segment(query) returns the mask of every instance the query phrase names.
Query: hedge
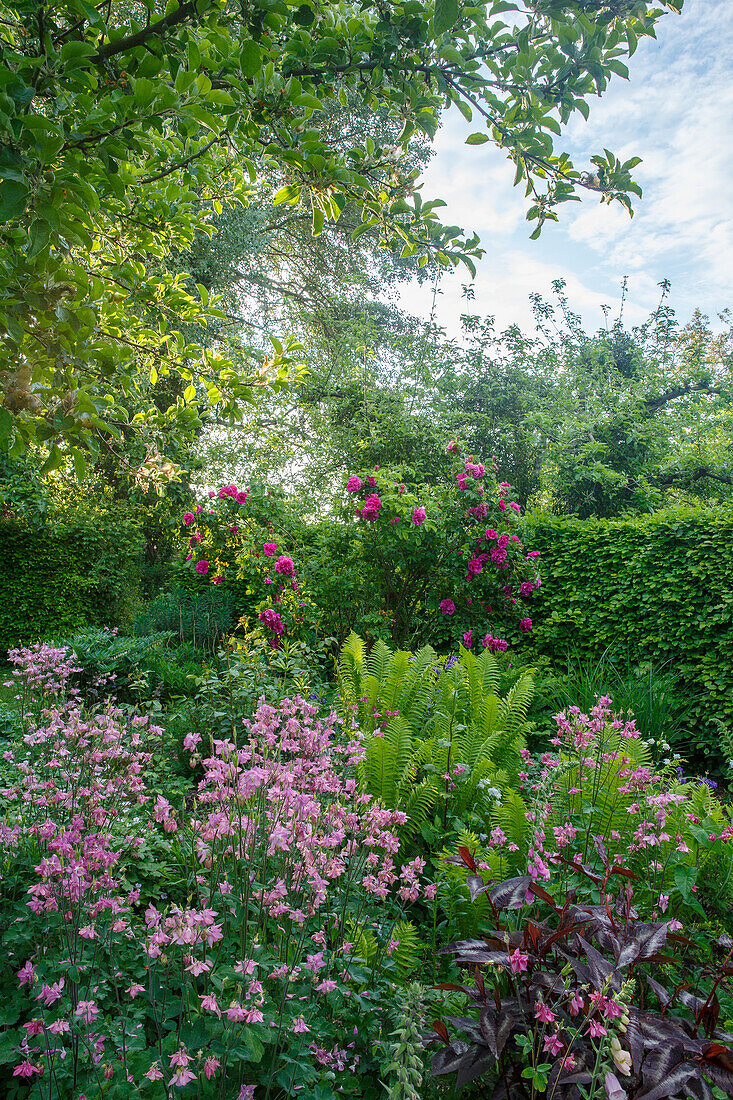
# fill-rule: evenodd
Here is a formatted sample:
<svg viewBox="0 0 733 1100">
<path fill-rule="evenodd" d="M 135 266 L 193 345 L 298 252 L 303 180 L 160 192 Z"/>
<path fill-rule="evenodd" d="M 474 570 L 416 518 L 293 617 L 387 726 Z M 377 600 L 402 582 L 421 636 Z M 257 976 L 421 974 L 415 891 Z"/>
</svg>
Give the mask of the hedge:
<svg viewBox="0 0 733 1100">
<path fill-rule="evenodd" d="M 139 587 L 141 555 L 139 530 L 134 524 L 97 513 L 82 521 L 55 528 L 34 529 L 12 519 L 0 519 L 0 656 L 16 644 L 69 634 L 89 625 L 116 625 L 132 614 Z"/>
<path fill-rule="evenodd" d="M 674 673 L 683 700 L 690 747 L 710 757 L 720 759 L 720 732 L 733 730 L 733 508 L 682 507 L 630 518 L 586 521 L 541 515 L 527 516 L 524 526 L 526 546 L 541 551 L 542 586 L 533 609 L 533 648 L 560 663 L 571 657 L 597 659 L 607 650 L 633 662 L 650 662 Z"/>
</svg>

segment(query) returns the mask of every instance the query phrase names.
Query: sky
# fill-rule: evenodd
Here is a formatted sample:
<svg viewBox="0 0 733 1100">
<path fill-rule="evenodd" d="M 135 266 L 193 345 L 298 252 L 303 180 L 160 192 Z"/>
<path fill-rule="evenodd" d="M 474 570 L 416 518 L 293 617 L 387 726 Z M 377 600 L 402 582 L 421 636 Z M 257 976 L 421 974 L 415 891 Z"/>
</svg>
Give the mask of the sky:
<svg viewBox="0 0 733 1100">
<path fill-rule="evenodd" d="M 565 279 L 570 304 L 591 331 L 603 324 L 602 304 L 611 306 L 611 320 L 618 313 L 622 277 L 630 277 L 624 316 L 629 325 L 642 321 L 659 302 L 659 284 L 664 278 L 672 282 L 670 302 L 683 324 L 698 307 L 715 323 L 719 312 L 733 305 L 733 0 L 685 0 L 682 15 L 667 14 L 658 24 L 657 39 L 643 38 L 629 63 L 630 81 L 615 76 L 603 97 L 592 99 L 589 120 L 571 120 L 555 148 L 568 150 L 577 168 L 590 167 L 590 156 L 606 147 L 625 160 L 638 154 L 643 159 L 632 175 L 643 188 L 643 199 L 635 199 L 633 220 L 620 205 L 601 205 L 593 194 L 559 208 L 560 224 L 546 223 L 539 241 L 528 240 L 534 225 L 525 221 L 526 202 L 522 188 L 513 188 L 513 167 L 493 145 L 465 146 L 465 136 L 481 127 L 466 123 L 454 108 L 447 114 L 436 140 L 436 153 L 423 176 L 422 196 L 444 198 L 443 221 L 477 231 L 486 254 L 478 264 L 474 302 L 467 305 L 460 289 L 472 279 L 464 267 L 443 279 L 436 303 L 436 321 L 457 336 L 462 311 L 495 316 L 499 330 L 515 322 L 528 330 L 533 325 L 528 296 L 536 290 L 548 297 L 553 279 Z M 430 315 L 433 293 L 414 284 L 402 290 L 401 305 L 421 317 Z"/>
</svg>

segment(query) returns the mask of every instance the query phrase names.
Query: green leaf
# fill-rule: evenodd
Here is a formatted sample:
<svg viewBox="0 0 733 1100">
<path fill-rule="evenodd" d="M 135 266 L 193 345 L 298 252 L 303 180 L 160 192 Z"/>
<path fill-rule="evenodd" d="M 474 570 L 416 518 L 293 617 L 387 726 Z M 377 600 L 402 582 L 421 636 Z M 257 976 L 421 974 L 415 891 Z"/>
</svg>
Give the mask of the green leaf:
<svg viewBox="0 0 733 1100">
<path fill-rule="evenodd" d="M 457 21 L 459 13 L 459 0 L 435 0 L 435 6 L 433 20 L 433 28 L 436 36 L 450 30 Z"/>
<path fill-rule="evenodd" d="M 472 145 L 479 145 L 484 144 L 490 141 L 489 135 L 480 132 L 476 132 L 469 135 L 466 139 L 465 144 Z"/>
<path fill-rule="evenodd" d="M 72 451 L 74 467 L 77 480 L 80 483 L 84 481 L 86 474 L 86 461 L 83 451 L 77 448 L 73 448 Z"/>
<path fill-rule="evenodd" d="M 3 441 L 11 436 L 13 429 L 13 417 L 9 410 L 1 406 L 0 407 L 0 441 Z"/>
<path fill-rule="evenodd" d="M 302 191 L 302 186 L 295 184 L 288 184 L 277 191 L 273 199 L 273 205 L 277 206 L 285 203 L 296 204 L 300 199 Z"/>
<path fill-rule="evenodd" d="M 253 40 L 249 40 L 244 43 L 240 52 L 240 66 L 243 76 L 250 78 L 255 76 L 262 69 L 262 56 L 260 46 Z"/>
<path fill-rule="evenodd" d="M 697 866 L 692 866 L 688 867 L 682 866 L 677 866 L 674 871 L 674 877 L 675 883 L 680 893 L 684 899 L 688 898 L 695 883 L 698 870 Z"/>
<path fill-rule="evenodd" d="M 312 230 L 313 236 L 318 236 L 322 231 L 324 224 L 324 213 L 319 207 L 314 205 L 312 209 Z"/>
<path fill-rule="evenodd" d="M 26 183 L 15 180 L 5 180 L 0 187 L 0 223 L 5 223 L 21 215 L 26 208 L 29 192 L 29 188 Z"/>
</svg>

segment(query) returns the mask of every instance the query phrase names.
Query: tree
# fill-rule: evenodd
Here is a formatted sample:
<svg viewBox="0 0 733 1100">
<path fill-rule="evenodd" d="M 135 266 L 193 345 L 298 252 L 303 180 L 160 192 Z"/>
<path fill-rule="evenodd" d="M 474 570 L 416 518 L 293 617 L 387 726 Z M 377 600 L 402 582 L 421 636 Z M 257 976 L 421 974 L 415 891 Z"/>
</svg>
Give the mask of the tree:
<svg viewBox="0 0 733 1100">
<path fill-rule="evenodd" d="M 117 0 L 95 7 L 84 0 L 4 1 L 0 26 L 0 179 L 0 307 L 2 402 L 0 442 L 15 457 L 34 439 L 49 449 L 48 468 L 65 461 L 62 445 L 71 449 L 78 470 L 111 434 L 197 429 L 200 409 L 213 406 L 232 419 L 260 385 L 283 382 L 299 351 L 276 342 L 274 356 L 255 371 L 247 348 L 236 339 L 220 349 L 185 340 L 180 326 L 221 319 L 203 284 L 194 293 L 186 278 L 163 268 L 171 252 L 186 252 L 198 233 L 212 233 L 211 217 L 233 202 L 245 202 L 258 185 L 275 191 L 276 206 L 309 209 L 315 235 L 352 203 L 361 217 L 357 229 L 422 264 L 472 264 L 479 242 L 438 221 L 439 202 L 423 201 L 413 168 L 402 165 L 414 133 L 434 134 L 442 110 L 452 104 L 486 123 L 468 142 L 491 141 L 505 149 L 532 201 L 527 215 L 540 226 L 582 187 L 629 206 L 635 159 L 622 164 L 607 151 L 584 173 L 554 149 L 554 136 L 575 110 L 587 115 L 589 97 L 602 92 L 612 74 L 627 75 L 622 58 L 634 52 L 639 36 L 652 34 L 661 15 L 680 6 L 668 0 L 649 10 L 646 0 L 534 0 L 522 9 L 501 0 L 461 6 L 458 0 L 348 3 L 310 0 L 186 0 L 176 5 L 147 0 L 139 7 Z M 354 102 L 383 111 L 402 126 L 394 146 L 350 140 L 349 127 L 333 125 L 334 110 Z M 171 404 L 158 409 L 149 390 L 164 375 L 175 375 Z M 502 17 L 516 10 L 513 27 Z"/>
<path fill-rule="evenodd" d="M 657 508 L 671 499 L 712 499 L 730 495 L 733 478 L 733 332 L 730 315 L 722 314 L 723 329 L 715 336 L 706 318 L 698 313 L 682 328 L 666 303 L 668 284 L 662 284 L 662 302 L 645 323 L 628 331 L 623 325 L 623 310 L 611 326 L 589 335 L 569 307 L 561 280 L 557 282 L 558 308 L 534 296 L 537 333 L 530 338 L 513 329 L 496 336 L 491 325 L 467 317 L 468 342 L 458 359 L 452 390 L 453 411 L 449 418 L 466 444 L 483 457 L 497 453 L 500 473 L 516 486 L 521 503 L 534 502 L 584 518 Z"/>
</svg>

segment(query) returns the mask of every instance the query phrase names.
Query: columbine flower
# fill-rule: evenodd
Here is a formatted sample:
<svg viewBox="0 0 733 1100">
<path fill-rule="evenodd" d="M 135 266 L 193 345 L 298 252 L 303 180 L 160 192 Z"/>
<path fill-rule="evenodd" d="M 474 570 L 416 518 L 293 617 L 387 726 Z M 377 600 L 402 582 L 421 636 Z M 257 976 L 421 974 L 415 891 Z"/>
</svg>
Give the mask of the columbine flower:
<svg viewBox="0 0 733 1100">
<path fill-rule="evenodd" d="M 553 1011 L 543 1002 L 538 1002 L 535 1006 L 535 1016 L 540 1022 L 547 1023 L 555 1022 L 556 1017 Z"/>
<path fill-rule="evenodd" d="M 98 1008 L 93 1000 L 82 1000 L 78 1002 L 75 1014 L 81 1017 L 87 1025 L 91 1025 L 95 1019 L 99 1014 Z"/>
<path fill-rule="evenodd" d="M 515 951 L 509 954 L 510 967 L 513 973 L 516 974 L 527 970 L 527 966 L 529 957 L 528 954 L 521 952 L 518 947 Z"/>
<path fill-rule="evenodd" d="M 215 1056 L 208 1056 L 204 1063 L 204 1074 L 207 1079 L 209 1079 L 215 1075 L 216 1071 L 221 1065 L 220 1061 Z"/>
<path fill-rule="evenodd" d="M 301 1015 L 293 1020 L 292 1029 L 293 1033 L 298 1034 L 309 1033 L 310 1029 Z"/>
<path fill-rule="evenodd" d="M 563 1049 L 564 1045 L 560 1039 L 557 1032 L 553 1034 L 545 1036 L 543 1044 L 543 1049 L 548 1052 L 553 1056 L 557 1056 Z"/>
</svg>

